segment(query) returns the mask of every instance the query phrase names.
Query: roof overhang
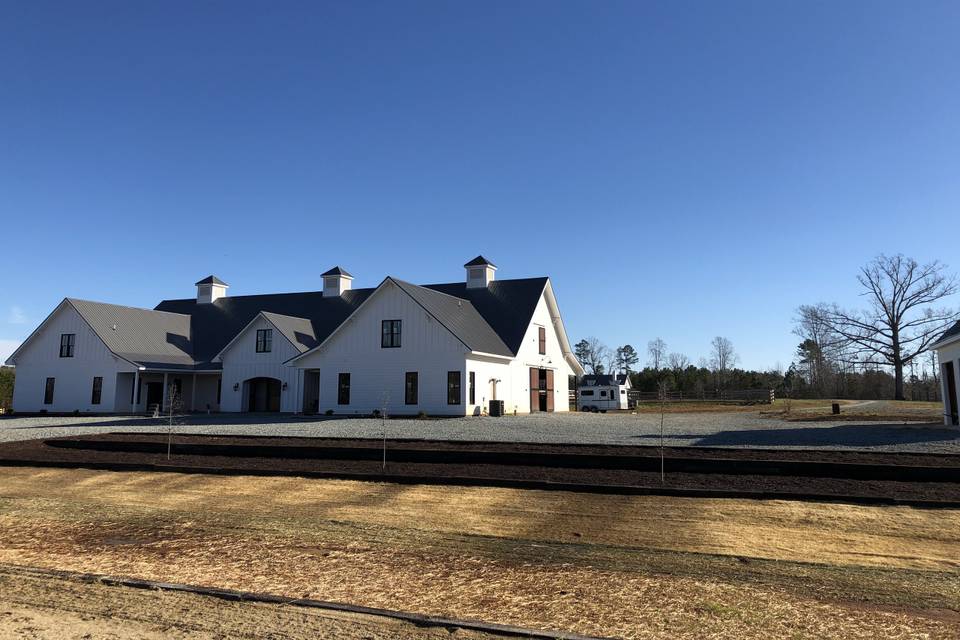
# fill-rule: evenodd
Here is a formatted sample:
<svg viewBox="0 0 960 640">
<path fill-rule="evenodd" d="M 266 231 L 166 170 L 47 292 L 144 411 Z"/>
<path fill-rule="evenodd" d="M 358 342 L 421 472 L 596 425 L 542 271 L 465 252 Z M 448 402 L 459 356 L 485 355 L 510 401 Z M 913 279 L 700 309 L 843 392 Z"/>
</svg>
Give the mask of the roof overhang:
<svg viewBox="0 0 960 640">
<path fill-rule="evenodd" d="M 955 343 L 960 342 L 960 334 L 957 334 L 940 340 L 929 346 L 930 349 L 939 349 L 950 345 Z"/>
<path fill-rule="evenodd" d="M 559 338 L 561 348 L 564 358 L 578 377 L 584 375 L 585 370 L 573 353 L 562 319 L 552 286 L 550 279 L 548 277 L 543 294 L 546 301 L 553 325 Z"/>
</svg>

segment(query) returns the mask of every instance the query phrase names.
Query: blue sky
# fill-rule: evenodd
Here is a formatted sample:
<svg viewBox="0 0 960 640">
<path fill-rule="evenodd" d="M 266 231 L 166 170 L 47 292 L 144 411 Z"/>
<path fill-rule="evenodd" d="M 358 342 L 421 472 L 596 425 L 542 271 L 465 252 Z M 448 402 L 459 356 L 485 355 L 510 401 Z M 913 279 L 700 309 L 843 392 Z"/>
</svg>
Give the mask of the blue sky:
<svg viewBox="0 0 960 640">
<path fill-rule="evenodd" d="M 655 336 L 697 361 L 716 334 L 728 336 L 749 368 L 789 364 L 796 342 L 790 326 L 796 305 L 824 300 L 857 304 L 856 269 L 880 251 L 944 261 L 956 271 L 960 197 L 960 2 L 255 2 L 0 3 L 0 202 L 7 269 L 0 318 L 0 352 L 9 353 L 65 295 L 152 308 L 162 298 L 193 296 L 193 282 L 213 272 L 231 284 L 231 295 L 319 289 L 321 272 L 338 263 L 356 275 L 355 286 L 373 286 L 387 273 L 419 283 L 460 280 L 464 262 L 481 252 L 499 265 L 500 278 L 551 275 L 572 340 L 593 334 L 612 346 L 630 342 L 641 350 Z"/>
</svg>

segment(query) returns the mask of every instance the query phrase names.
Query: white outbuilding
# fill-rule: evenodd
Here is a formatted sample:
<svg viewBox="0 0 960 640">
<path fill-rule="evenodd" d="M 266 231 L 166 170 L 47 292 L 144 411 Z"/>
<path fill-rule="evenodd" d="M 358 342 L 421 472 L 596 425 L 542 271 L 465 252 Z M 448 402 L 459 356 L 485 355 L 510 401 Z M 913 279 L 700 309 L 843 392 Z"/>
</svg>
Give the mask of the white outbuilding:
<svg viewBox="0 0 960 640">
<path fill-rule="evenodd" d="M 960 425 L 960 416 L 958 416 L 958 407 L 960 407 L 960 397 L 958 391 L 957 379 L 960 374 L 960 321 L 958 321 L 930 347 L 936 351 L 940 365 L 941 392 L 944 404 L 944 424 L 952 426 Z"/>
</svg>

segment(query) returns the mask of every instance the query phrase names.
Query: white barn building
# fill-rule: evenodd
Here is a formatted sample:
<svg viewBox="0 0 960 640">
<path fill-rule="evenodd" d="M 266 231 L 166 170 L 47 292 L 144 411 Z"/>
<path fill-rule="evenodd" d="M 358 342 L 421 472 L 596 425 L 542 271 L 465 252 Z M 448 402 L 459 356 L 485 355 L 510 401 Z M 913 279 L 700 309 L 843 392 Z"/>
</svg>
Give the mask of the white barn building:
<svg viewBox="0 0 960 640">
<path fill-rule="evenodd" d="M 6 362 L 17 367 L 13 406 L 15 412 L 140 413 L 175 402 L 184 411 L 262 412 L 365 414 L 385 408 L 389 414 L 478 415 L 488 412 L 491 400 L 503 400 L 505 412 L 568 411 L 569 376 L 584 374 L 572 353 L 549 277 L 495 280 L 496 266 L 481 256 L 467 263 L 464 282 L 419 286 L 388 276 L 376 288 L 352 289 L 352 276 L 338 266 L 323 274 L 323 291 L 229 297 L 227 284 L 213 276 L 198 281 L 196 298 L 163 301 L 153 310 L 65 298 Z"/>
<path fill-rule="evenodd" d="M 949 425 L 960 425 L 960 392 L 958 392 L 958 378 L 960 378 L 960 321 L 958 321 L 930 347 L 936 351 L 940 365 L 941 394 L 944 404 L 944 424 Z"/>
</svg>

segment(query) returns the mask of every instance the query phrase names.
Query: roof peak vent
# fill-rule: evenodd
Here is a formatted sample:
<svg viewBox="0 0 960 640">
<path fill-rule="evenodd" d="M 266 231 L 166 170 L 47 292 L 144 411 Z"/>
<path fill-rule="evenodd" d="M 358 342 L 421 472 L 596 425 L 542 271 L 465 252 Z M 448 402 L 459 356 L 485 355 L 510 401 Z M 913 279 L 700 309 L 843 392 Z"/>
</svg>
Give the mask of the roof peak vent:
<svg viewBox="0 0 960 640">
<path fill-rule="evenodd" d="M 323 282 L 323 297 L 339 297 L 352 288 L 352 284 L 353 276 L 339 266 L 336 266 L 322 274 Z"/>
</svg>

